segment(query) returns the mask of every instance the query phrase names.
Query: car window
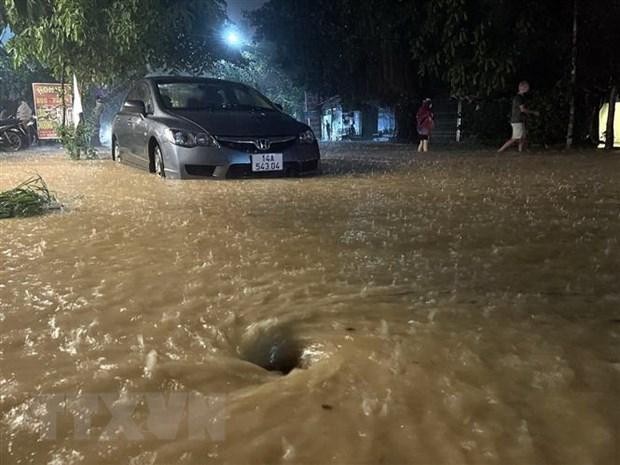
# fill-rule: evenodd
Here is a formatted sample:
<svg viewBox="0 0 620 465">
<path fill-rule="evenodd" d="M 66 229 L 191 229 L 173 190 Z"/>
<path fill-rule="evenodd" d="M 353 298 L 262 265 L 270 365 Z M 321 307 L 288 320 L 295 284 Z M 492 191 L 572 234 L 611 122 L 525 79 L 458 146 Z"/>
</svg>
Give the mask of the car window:
<svg viewBox="0 0 620 465">
<path fill-rule="evenodd" d="M 259 93 L 246 88 L 239 87 L 235 87 L 233 90 L 235 97 L 236 102 L 238 105 L 247 106 L 260 107 L 267 106 L 272 107 Z"/>
<path fill-rule="evenodd" d="M 145 106 L 147 114 L 149 113 L 153 113 L 153 102 L 151 92 L 147 84 L 143 83 L 141 84 L 140 85 L 140 92 L 142 96 L 141 100 L 145 103 Z"/>
<path fill-rule="evenodd" d="M 130 91 L 127 96 L 126 100 L 141 100 L 140 86 L 139 85 L 135 85 Z"/>
<path fill-rule="evenodd" d="M 139 83 L 132 88 L 129 93 L 126 100 L 135 100 L 142 101 L 145 105 L 147 113 L 153 113 L 153 102 L 151 93 L 148 87 L 145 83 Z"/>
<path fill-rule="evenodd" d="M 171 83 L 158 83 L 157 89 L 165 107 L 172 110 L 218 110 L 222 111 L 240 109 L 251 109 L 270 110 L 274 109 L 271 103 L 257 92 L 240 85 L 223 82 L 173 82 Z"/>
</svg>

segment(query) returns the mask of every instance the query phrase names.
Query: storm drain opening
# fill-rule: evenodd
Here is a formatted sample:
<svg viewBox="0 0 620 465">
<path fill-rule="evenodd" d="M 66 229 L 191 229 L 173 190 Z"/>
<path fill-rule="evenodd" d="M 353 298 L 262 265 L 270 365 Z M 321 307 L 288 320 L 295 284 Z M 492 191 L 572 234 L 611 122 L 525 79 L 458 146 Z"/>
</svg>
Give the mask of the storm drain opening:
<svg viewBox="0 0 620 465">
<path fill-rule="evenodd" d="M 259 366 L 266 370 L 279 373 L 286 375 L 296 368 L 306 368 L 303 358 L 303 348 L 299 341 L 291 334 L 286 331 L 280 329 L 266 332 L 258 335 L 250 341 L 246 342 L 242 347 L 240 353 L 242 359 Z"/>
</svg>

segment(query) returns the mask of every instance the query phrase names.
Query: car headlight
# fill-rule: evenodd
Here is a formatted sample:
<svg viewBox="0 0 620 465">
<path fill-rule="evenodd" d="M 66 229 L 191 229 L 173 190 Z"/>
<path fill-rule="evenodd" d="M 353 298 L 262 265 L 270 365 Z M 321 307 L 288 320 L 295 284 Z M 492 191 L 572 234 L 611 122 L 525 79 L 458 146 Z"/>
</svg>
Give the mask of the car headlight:
<svg viewBox="0 0 620 465">
<path fill-rule="evenodd" d="M 219 147 L 219 144 L 212 135 L 204 133 L 199 133 L 195 134 L 191 132 L 177 129 L 169 129 L 167 132 L 168 138 L 173 144 L 185 147 L 206 146 Z"/>
<path fill-rule="evenodd" d="M 173 144 L 186 147 L 193 147 L 196 145 L 195 136 L 190 132 L 174 129 L 168 129 L 167 134 L 168 138 Z"/>
<path fill-rule="evenodd" d="M 309 129 L 299 134 L 299 139 L 300 143 L 309 144 L 314 143 L 316 139 L 314 134 L 312 130 Z"/>
<path fill-rule="evenodd" d="M 209 134 L 205 133 L 198 133 L 195 137 L 196 145 L 203 146 L 219 147 L 219 144 L 215 138 Z"/>
</svg>

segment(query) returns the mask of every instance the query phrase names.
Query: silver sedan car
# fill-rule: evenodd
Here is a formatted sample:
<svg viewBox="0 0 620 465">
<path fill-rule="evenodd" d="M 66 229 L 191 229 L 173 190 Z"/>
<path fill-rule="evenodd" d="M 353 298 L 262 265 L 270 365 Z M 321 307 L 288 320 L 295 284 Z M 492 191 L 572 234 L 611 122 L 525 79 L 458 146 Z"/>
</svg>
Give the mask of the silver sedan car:
<svg viewBox="0 0 620 465">
<path fill-rule="evenodd" d="M 215 79 L 176 77 L 150 77 L 137 82 L 130 92 L 121 110 L 114 119 L 112 129 L 112 156 L 114 160 L 150 171 L 162 177 L 175 178 L 223 178 L 273 176 L 291 176 L 317 174 L 320 170 L 320 156 L 318 144 L 312 130 L 306 125 L 289 116 L 259 92 L 243 84 Z"/>
</svg>

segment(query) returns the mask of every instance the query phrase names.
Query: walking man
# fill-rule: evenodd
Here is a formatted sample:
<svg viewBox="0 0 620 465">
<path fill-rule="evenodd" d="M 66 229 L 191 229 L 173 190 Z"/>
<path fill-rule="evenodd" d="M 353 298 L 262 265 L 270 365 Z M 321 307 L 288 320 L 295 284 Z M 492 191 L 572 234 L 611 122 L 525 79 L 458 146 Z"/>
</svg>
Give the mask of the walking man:
<svg viewBox="0 0 620 465">
<path fill-rule="evenodd" d="M 515 143 L 518 142 L 518 149 L 520 153 L 526 147 L 527 139 L 527 130 L 526 126 L 527 116 L 531 114 L 539 117 L 539 112 L 527 109 L 525 95 L 529 92 L 530 88 L 528 81 L 520 81 L 518 88 L 518 94 L 513 98 L 512 105 L 511 116 L 512 136 L 497 152 L 503 152 Z"/>
</svg>

